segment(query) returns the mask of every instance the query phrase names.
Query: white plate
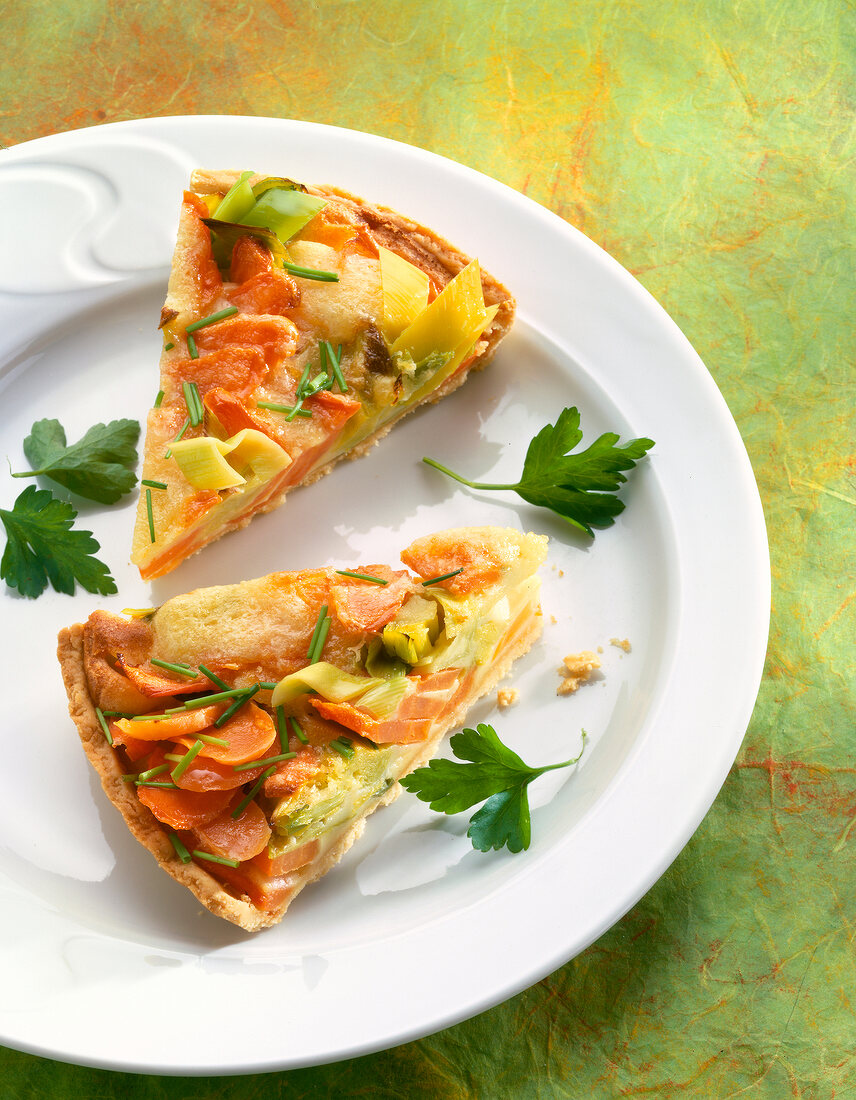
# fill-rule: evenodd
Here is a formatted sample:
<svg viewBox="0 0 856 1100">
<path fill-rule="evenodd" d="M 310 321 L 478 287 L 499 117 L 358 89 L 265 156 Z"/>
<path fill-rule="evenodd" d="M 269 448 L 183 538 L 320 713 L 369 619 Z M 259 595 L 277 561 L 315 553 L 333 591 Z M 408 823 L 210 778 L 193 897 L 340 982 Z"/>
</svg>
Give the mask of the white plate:
<svg viewBox="0 0 856 1100">
<path fill-rule="evenodd" d="M 192 166 L 250 168 L 344 187 L 421 219 L 479 258 L 519 299 L 519 321 L 492 366 L 444 403 L 415 414 L 367 457 L 292 495 L 284 508 L 225 538 L 150 587 L 127 562 L 134 504 L 80 507 L 80 523 L 93 530 L 120 588 L 116 597 L 44 595 L 35 601 L 2 594 L 0 851 L 0 1040 L 9 1046 L 84 1064 L 159 1073 L 232 1073 L 312 1065 L 385 1048 L 453 1024 L 527 988 L 593 942 L 655 882 L 692 834 L 715 797 L 741 742 L 759 685 L 768 624 L 769 570 L 763 514 L 747 456 L 727 408 L 703 365 L 668 316 L 614 260 L 557 217 L 502 185 L 428 152 L 363 134 L 304 123 L 259 118 L 191 117 L 121 123 L 39 139 L 0 154 L 0 205 L 6 213 L 0 248 L 0 507 L 8 508 L 26 484 L 8 473 L 27 468 L 20 444 L 36 418 L 59 417 L 73 441 L 96 420 L 144 416 L 157 388 L 158 320 L 181 192 Z M 147 606 L 188 588 L 317 564 L 390 560 L 418 534 L 469 522 L 510 524 L 553 536 L 543 587 L 545 636 L 512 674 L 521 702 L 503 713 L 484 700 L 470 719 L 494 721 L 502 737 L 534 765 L 574 755 L 584 726 L 591 738 L 578 769 L 550 773 L 532 786 L 533 844 L 526 854 L 477 853 L 465 838 L 466 816 L 443 818 L 407 794 L 371 819 L 364 839 L 325 880 L 303 893 L 278 928 L 250 936 L 202 911 L 191 894 L 160 873 L 104 797 L 79 747 L 54 660 L 56 632 L 97 607 Z M 630 479 L 627 511 L 591 543 L 509 494 L 472 494 L 418 461 L 427 454 L 472 477 L 515 480 L 530 436 L 570 404 L 579 405 L 588 439 L 605 430 L 654 437 L 657 447 Z M 570 697 L 557 698 L 557 667 L 566 653 L 603 646 L 603 676 Z M 630 653 L 610 643 L 629 638 Z"/>
</svg>

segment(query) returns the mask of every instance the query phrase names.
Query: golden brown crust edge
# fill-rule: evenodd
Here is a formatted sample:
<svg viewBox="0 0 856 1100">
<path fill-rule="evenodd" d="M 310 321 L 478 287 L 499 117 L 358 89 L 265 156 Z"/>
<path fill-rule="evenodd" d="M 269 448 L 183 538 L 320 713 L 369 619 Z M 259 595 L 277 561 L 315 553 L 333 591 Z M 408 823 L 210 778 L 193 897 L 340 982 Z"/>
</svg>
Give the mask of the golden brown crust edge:
<svg viewBox="0 0 856 1100">
<path fill-rule="evenodd" d="M 69 701 L 69 713 L 76 726 L 87 757 L 98 774 L 107 797 L 122 814 L 133 836 L 153 854 L 159 865 L 179 883 L 188 888 L 208 911 L 248 931 L 256 931 L 279 923 L 293 900 L 302 889 L 321 878 L 335 866 L 362 834 L 369 814 L 395 800 L 403 790 L 397 782 L 377 803 L 368 808 L 325 854 L 323 859 L 294 873 L 293 887 L 284 905 L 272 913 L 263 912 L 250 902 L 238 899 L 228 893 L 216 879 L 194 863 L 183 864 L 176 854 L 167 833 L 150 811 L 139 802 L 121 776 L 121 768 L 100 727 L 86 676 L 82 623 L 60 631 L 57 652 Z M 542 619 L 535 614 L 528 630 L 522 634 L 480 687 L 477 699 L 487 695 L 510 670 L 514 661 L 528 650 L 541 633 Z M 413 760 L 410 771 L 422 766 L 435 755 L 438 745 L 448 731 L 461 723 L 475 698 L 463 700 L 445 726 L 425 742 L 422 752 Z"/>
</svg>

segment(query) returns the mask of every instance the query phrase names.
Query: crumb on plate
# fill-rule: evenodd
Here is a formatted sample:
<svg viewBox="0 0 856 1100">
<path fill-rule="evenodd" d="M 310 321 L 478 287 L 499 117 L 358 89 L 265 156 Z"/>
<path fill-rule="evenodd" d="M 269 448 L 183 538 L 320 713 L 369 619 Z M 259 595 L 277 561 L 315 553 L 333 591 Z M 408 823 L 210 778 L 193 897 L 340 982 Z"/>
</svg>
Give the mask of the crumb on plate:
<svg viewBox="0 0 856 1100">
<path fill-rule="evenodd" d="M 601 667 L 601 662 L 593 651 L 582 651 L 578 653 L 566 656 L 563 660 L 563 667 L 558 670 L 564 678 L 557 689 L 557 695 L 566 695 L 574 693 L 582 684 L 590 679 L 592 672 Z"/>
<path fill-rule="evenodd" d="M 631 653 L 631 642 L 627 639 L 620 639 L 616 637 L 610 638 L 610 644 L 622 650 L 627 653 Z"/>
<path fill-rule="evenodd" d="M 519 690 L 512 688 L 503 688 L 498 690 L 497 695 L 497 704 L 501 709 L 505 709 L 515 704 L 519 698 Z"/>
</svg>

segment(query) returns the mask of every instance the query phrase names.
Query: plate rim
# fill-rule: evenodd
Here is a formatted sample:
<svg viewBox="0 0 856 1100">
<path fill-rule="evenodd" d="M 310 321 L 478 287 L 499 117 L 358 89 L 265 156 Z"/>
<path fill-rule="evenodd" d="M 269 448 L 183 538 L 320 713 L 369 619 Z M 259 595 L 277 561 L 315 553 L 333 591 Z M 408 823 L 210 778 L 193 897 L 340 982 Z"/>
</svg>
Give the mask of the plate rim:
<svg viewBox="0 0 856 1100">
<path fill-rule="evenodd" d="M 757 602 L 752 612 L 752 652 L 748 679 L 755 682 L 754 692 L 746 691 L 729 737 L 720 746 L 718 767 L 708 786 L 710 797 L 706 805 L 698 804 L 659 855 L 655 865 L 650 865 L 633 888 L 604 914 L 598 926 L 588 928 L 568 955 L 562 951 L 544 959 L 542 969 L 519 975 L 517 981 L 476 998 L 423 1026 L 415 1023 L 398 1033 L 330 1050 L 324 1058 L 275 1058 L 262 1063 L 235 1059 L 212 1070 L 220 1074 L 260 1072 L 320 1064 L 368 1054 L 431 1034 L 478 1014 L 522 991 L 577 955 L 617 921 L 657 881 L 687 843 L 714 802 L 744 738 L 760 685 L 769 632 L 771 583 L 768 542 L 760 496 L 745 446 L 733 417 L 714 380 L 677 325 L 655 299 L 621 264 L 576 228 L 512 187 L 448 158 L 401 141 L 321 123 L 243 115 L 174 115 L 127 120 L 48 135 L 12 146 L 0 156 L 0 168 L 13 153 L 13 159 L 26 159 L 27 154 L 78 142 L 82 136 L 145 133 L 154 134 L 160 126 L 172 131 L 187 127 L 225 128 L 247 124 L 256 127 L 295 128 L 309 134 L 348 135 L 348 141 L 364 142 L 389 150 L 404 150 L 453 173 L 463 173 L 474 186 L 484 186 L 539 219 L 560 236 L 564 234 L 623 286 L 647 311 L 652 309 L 663 329 L 680 348 L 694 375 L 691 382 L 702 390 L 718 417 L 717 427 L 725 432 L 740 481 L 740 491 L 750 511 L 743 518 L 750 545 L 752 571 L 759 585 Z M 2 1037 L 6 1044 L 42 1056 L 110 1069 L 128 1069 L 148 1073 L 185 1074 L 190 1071 L 185 1067 L 90 1058 L 82 1059 L 51 1046 Z M 208 1075 L 213 1071 L 199 1063 L 190 1072 Z"/>
</svg>

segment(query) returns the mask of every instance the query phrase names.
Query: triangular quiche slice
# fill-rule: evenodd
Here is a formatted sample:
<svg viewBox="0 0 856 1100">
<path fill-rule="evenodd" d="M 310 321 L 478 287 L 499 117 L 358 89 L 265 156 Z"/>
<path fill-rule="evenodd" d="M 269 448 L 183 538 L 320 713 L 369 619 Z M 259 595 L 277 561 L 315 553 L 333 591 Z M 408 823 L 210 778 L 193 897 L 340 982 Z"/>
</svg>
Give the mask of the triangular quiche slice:
<svg viewBox="0 0 856 1100">
<path fill-rule="evenodd" d="M 194 173 L 183 200 L 161 328 L 164 336 L 159 391 L 148 418 L 141 489 L 131 556 L 145 580 L 161 576 L 213 540 L 281 504 L 288 490 L 319 478 L 339 459 L 362 454 L 404 414 L 443 397 L 489 360 L 512 323 L 515 303 L 508 291 L 467 256 L 424 226 L 329 186 L 305 186 L 284 178 L 201 170 Z"/>
<path fill-rule="evenodd" d="M 108 797 L 161 866 L 214 913 L 250 931 L 277 923 L 296 893 L 332 868 L 363 830 L 365 817 L 400 794 L 399 778 L 433 757 L 444 734 L 464 721 L 471 704 L 491 690 L 541 633 L 538 568 L 546 556 L 546 537 L 501 528 L 452 529 L 418 539 L 401 554 L 406 570 L 376 564 L 278 573 L 233 585 L 194 590 L 147 612 L 93 613 L 86 622 L 61 631 L 58 651 L 73 720 Z"/>
</svg>

